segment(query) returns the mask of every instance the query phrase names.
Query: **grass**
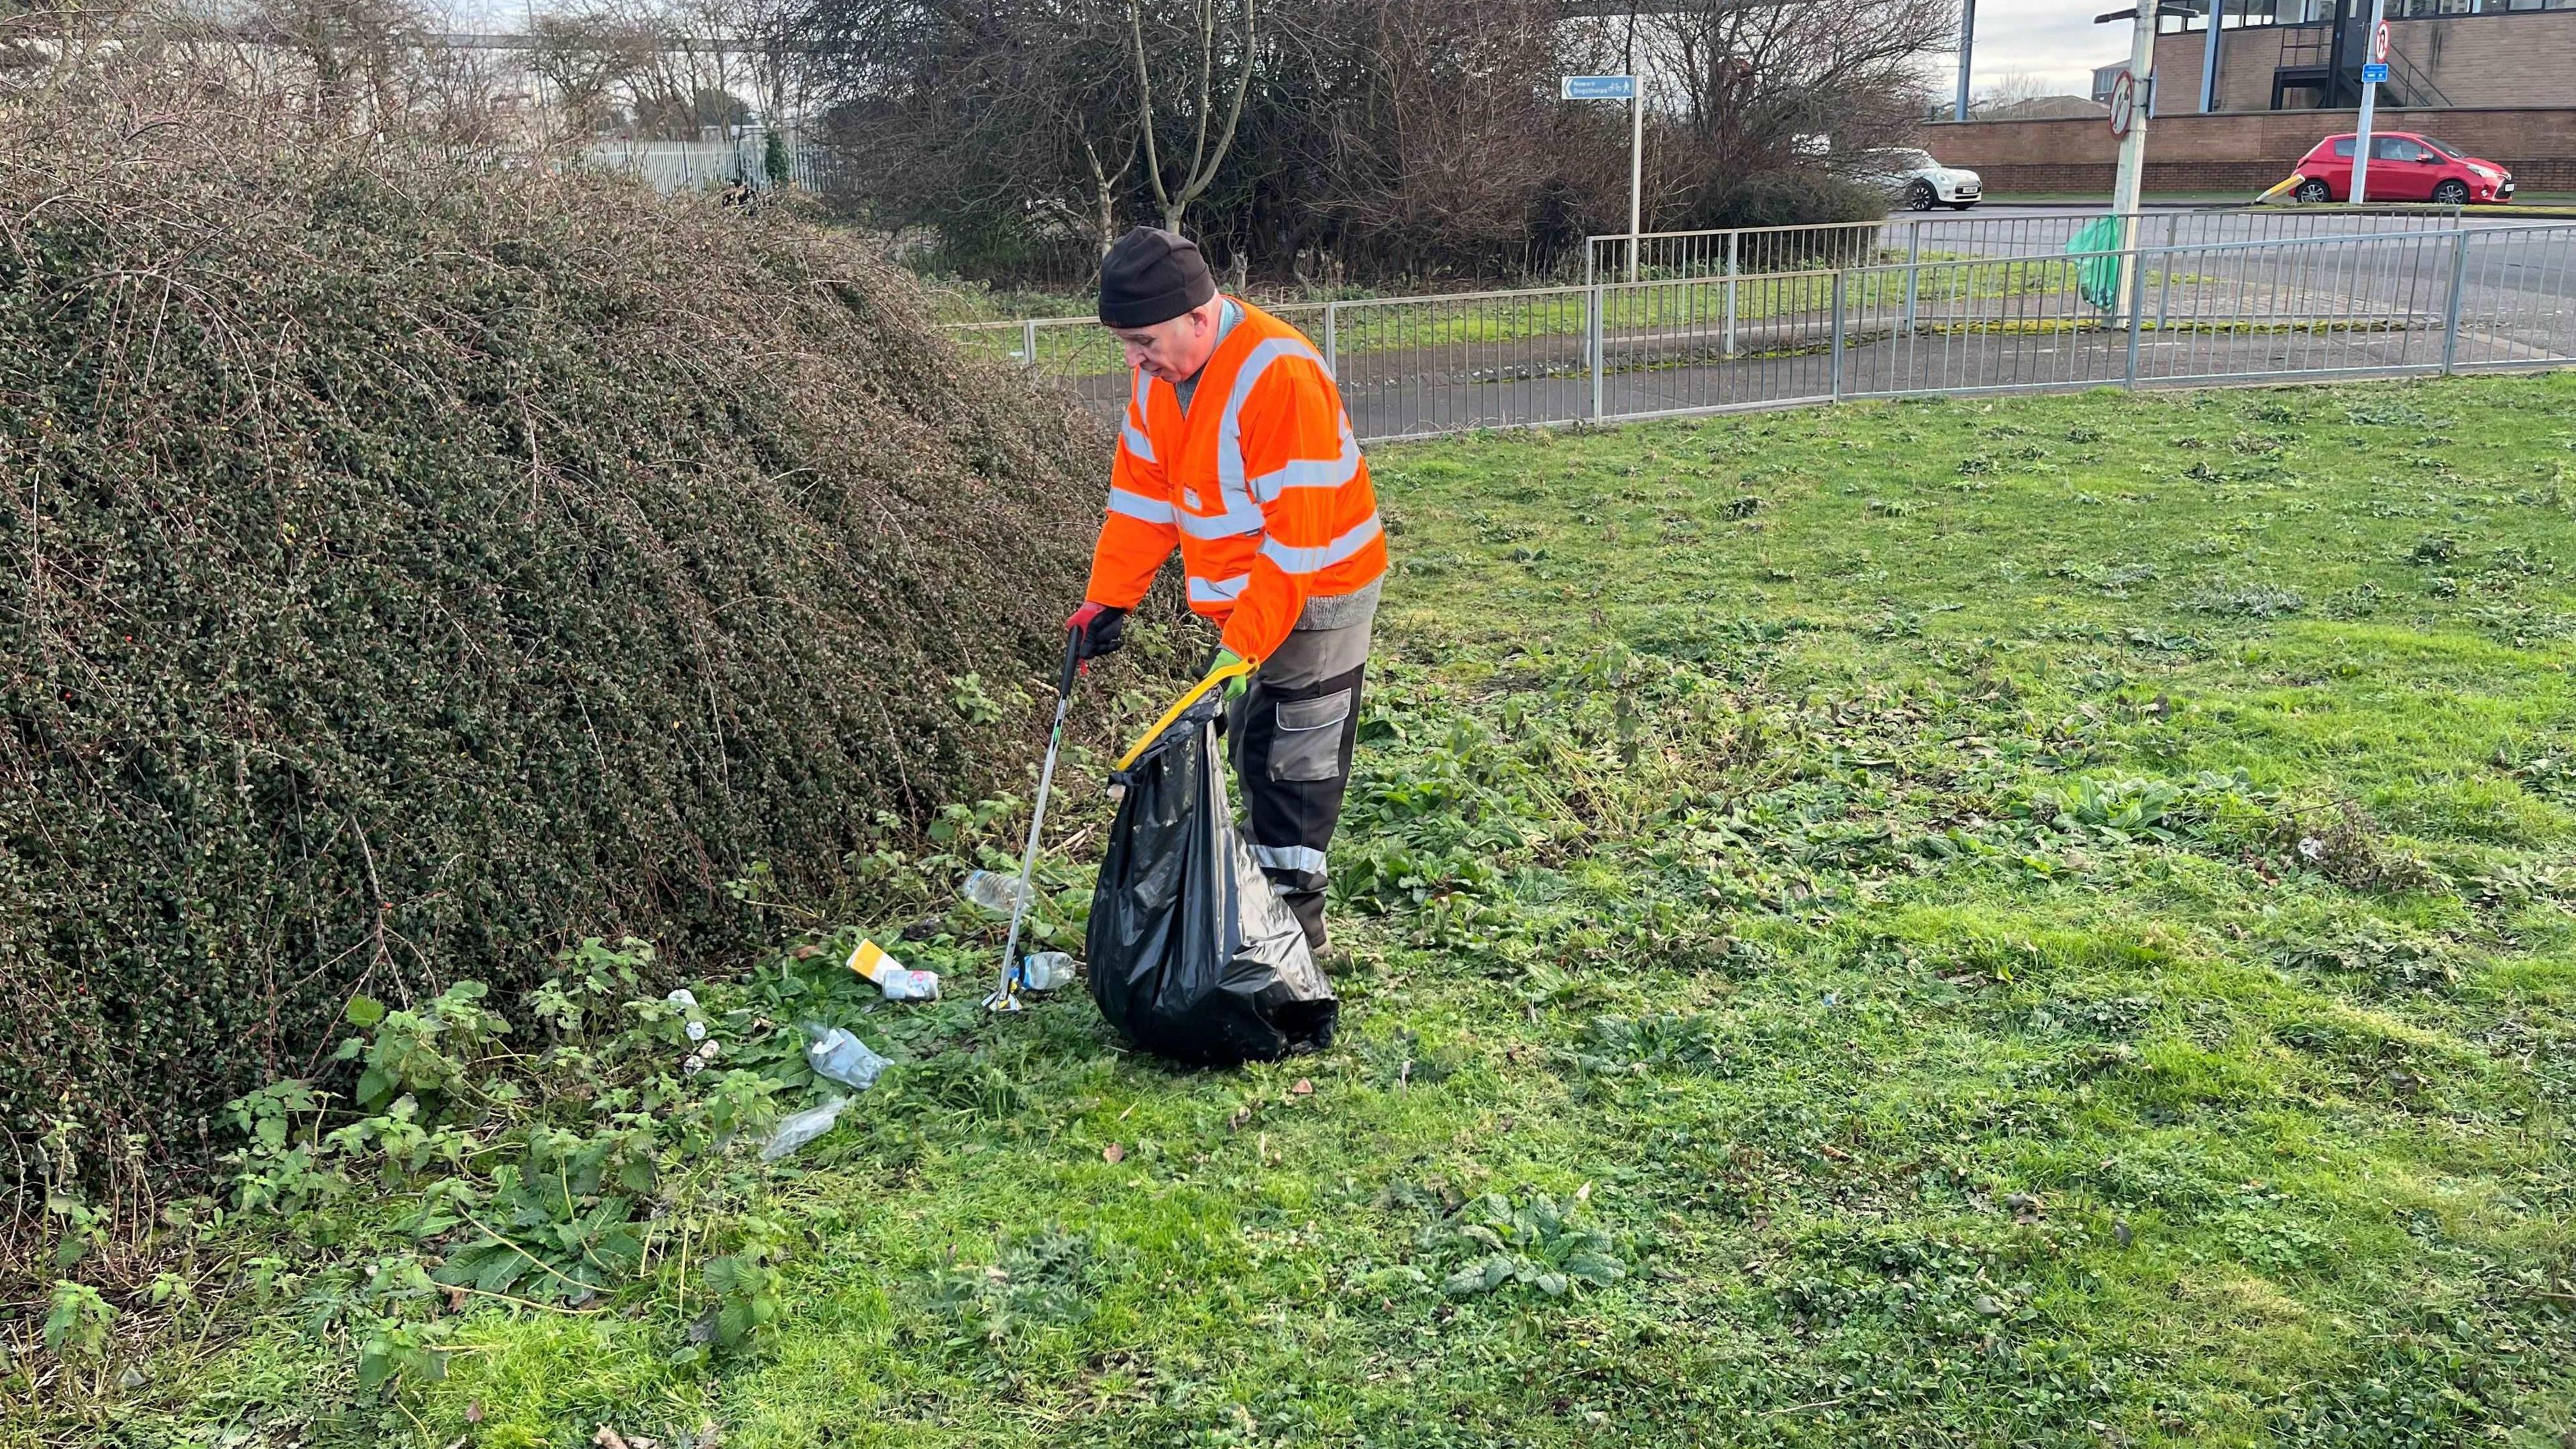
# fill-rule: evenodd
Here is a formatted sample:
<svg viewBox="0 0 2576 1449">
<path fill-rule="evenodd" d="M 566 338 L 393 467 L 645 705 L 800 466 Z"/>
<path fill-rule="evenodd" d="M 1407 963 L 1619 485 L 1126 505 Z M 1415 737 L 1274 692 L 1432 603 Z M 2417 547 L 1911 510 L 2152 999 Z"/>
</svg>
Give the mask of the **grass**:
<svg viewBox="0 0 2576 1449">
<path fill-rule="evenodd" d="M 2576 1421 L 2576 374 L 2343 388 L 1871 405 L 1585 433 L 1527 433 L 1375 450 L 1396 558 L 1335 881 L 1343 1037 L 1321 1055 L 1233 1072 L 1181 1072 L 1120 1052 L 1079 994 L 989 1022 L 968 1001 L 875 1010 L 863 1032 L 903 1064 L 758 1193 L 788 1246 L 780 1318 L 719 1369 L 672 1366 L 690 1312 L 679 1267 L 581 1314 L 467 1305 L 442 1380 L 358 1395 L 345 1345 L 211 1271 L 199 1307 L 132 1339 L 133 1384 L 56 1385 L 52 1421 L 23 1411 L 30 1360 L 0 1400 L 0 1437 L 92 1441 L 583 1445 L 597 1423 L 669 1443 L 712 1423 L 728 1445 L 1285 1444 L 2566 1444 Z M 938 916 L 914 953 L 955 972 L 989 955 L 988 928 Z M 1098 823 L 1094 756 L 1074 765 L 1070 831 Z M 1084 867 L 1066 864 L 1048 930 L 1065 931 Z M 994 850 L 1016 839 L 1007 816 L 976 823 Z"/>
</svg>

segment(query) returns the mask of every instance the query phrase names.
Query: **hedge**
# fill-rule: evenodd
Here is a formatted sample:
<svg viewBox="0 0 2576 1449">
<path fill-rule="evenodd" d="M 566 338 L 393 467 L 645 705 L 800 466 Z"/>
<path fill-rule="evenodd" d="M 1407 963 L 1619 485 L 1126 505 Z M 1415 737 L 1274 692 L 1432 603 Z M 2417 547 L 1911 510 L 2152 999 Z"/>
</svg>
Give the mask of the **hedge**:
<svg viewBox="0 0 2576 1449">
<path fill-rule="evenodd" d="M 0 1013 L 18 1038 L 0 1058 L 0 1114 L 23 1191 L 58 1120 L 93 1146 L 144 1133 L 152 1161 L 203 1160 L 227 1097 L 310 1065 L 352 992 L 407 1001 L 456 978 L 525 984 L 570 934 L 654 936 L 676 965 L 742 934 L 726 882 L 767 861 L 780 891 L 825 896 L 881 811 L 911 819 L 1018 778 L 1041 731 L 1035 687 L 1081 585 L 1107 443 L 1065 400 L 951 350 L 910 282 L 826 229 L 575 172 L 477 166 L 377 143 L 295 149 L 163 126 L 20 142 L 0 157 L 0 937 Z M 952 701 L 968 673 L 1026 704 L 970 717 Z"/>
</svg>

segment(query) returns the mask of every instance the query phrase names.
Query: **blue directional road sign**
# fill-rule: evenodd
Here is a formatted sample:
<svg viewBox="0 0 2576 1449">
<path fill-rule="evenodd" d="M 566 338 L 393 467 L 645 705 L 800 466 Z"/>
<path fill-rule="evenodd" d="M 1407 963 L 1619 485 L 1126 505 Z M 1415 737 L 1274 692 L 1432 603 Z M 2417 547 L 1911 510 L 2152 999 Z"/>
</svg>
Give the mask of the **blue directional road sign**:
<svg viewBox="0 0 2576 1449">
<path fill-rule="evenodd" d="M 1629 75 L 1597 75 L 1593 76 L 1564 76 L 1561 80 L 1561 98 L 1567 100 L 1631 100 L 1636 95 L 1636 77 Z"/>
<path fill-rule="evenodd" d="M 2388 64 L 2383 62 L 2372 62 L 2363 64 L 2361 78 L 2364 83 L 2385 83 L 2389 78 L 2390 68 Z"/>
</svg>

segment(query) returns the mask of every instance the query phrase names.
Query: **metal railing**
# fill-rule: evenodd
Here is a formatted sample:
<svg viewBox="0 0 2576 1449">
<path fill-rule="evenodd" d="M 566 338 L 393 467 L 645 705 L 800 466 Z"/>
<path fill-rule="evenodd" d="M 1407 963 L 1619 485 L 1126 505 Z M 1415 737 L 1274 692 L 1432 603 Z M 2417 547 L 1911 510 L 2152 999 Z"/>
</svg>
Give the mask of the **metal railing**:
<svg viewBox="0 0 2576 1449">
<path fill-rule="evenodd" d="M 1372 442 L 1535 424 L 1613 421 L 1866 397 L 2400 375 L 2576 364 L 2576 227 L 2561 224 L 2394 230 L 2262 240 L 2156 242 L 2074 255 L 1921 259 L 1856 266 L 1438 296 L 1341 301 L 1272 309 L 1312 338 L 1333 372 L 1357 437 Z M 962 325 L 955 333 L 968 350 L 1020 360 L 1111 416 L 1124 407 L 1131 381 L 1115 341 L 1089 317 Z"/>
<path fill-rule="evenodd" d="M 1668 280 L 1757 272 L 1861 267 L 1901 261 L 2040 255 L 2057 252 L 2104 212 L 2016 216 L 1896 216 L 1865 222 L 1649 233 L 1637 238 L 1635 275 L 1629 275 L 1630 238 L 1625 234 L 1597 234 L 1586 237 L 1584 284 Z M 2165 246 L 2401 231 L 2449 231 L 2464 225 L 2461 207 L 2424 204 L 2406 208 L 2171 208 L 2125 213 L 2136 225 L 2136 244 Z"/>
</svg>

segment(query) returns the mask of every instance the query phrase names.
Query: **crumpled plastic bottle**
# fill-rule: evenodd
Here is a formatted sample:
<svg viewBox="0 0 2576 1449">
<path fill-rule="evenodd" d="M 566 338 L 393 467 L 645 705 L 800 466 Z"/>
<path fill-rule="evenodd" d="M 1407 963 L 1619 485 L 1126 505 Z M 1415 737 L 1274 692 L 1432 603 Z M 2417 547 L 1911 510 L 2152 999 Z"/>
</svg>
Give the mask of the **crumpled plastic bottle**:
<svg viewBox="0 0 2576 1449">
<path fill-rule="evenodd" d="M 975 904 L 1003 916 L 1009 916 L 1016 907 L 1024 903 L 1034 893 L 1016 878 L 988 870 L 978 869 L 968 873 L 961 884 L 960 894 Z"/>
<path fill-rule="evenodd" d="M 1024 957 L 1019 972 L 1019 989 L 1040 992 L 1051 991 L 1071 984 L 1075 979 L 1075 963 L 1067 953 L 1059 951 L 1030 953 Z"/>
<path fill-rule="evenodd" d="M 809 1065 L 818 1076 L 856 1090 L 868 1090 L 891 1063 L 874 1052 L 845 1028 L 837 1027 L 825 1028 L 818 1023 L 808 1022 L 801 1027 L 808 1039 L 806 1054 Z"/>
<path fill-rule="evenodd" d="M 819 1106 L 783 1119 L 770 1140 L 761 1149 L 759 1156 L 763 1162 L 774 1161 L 792 1153 L 829 1131 L 851 1099 L 835 1094 Z"/>
</svg>

